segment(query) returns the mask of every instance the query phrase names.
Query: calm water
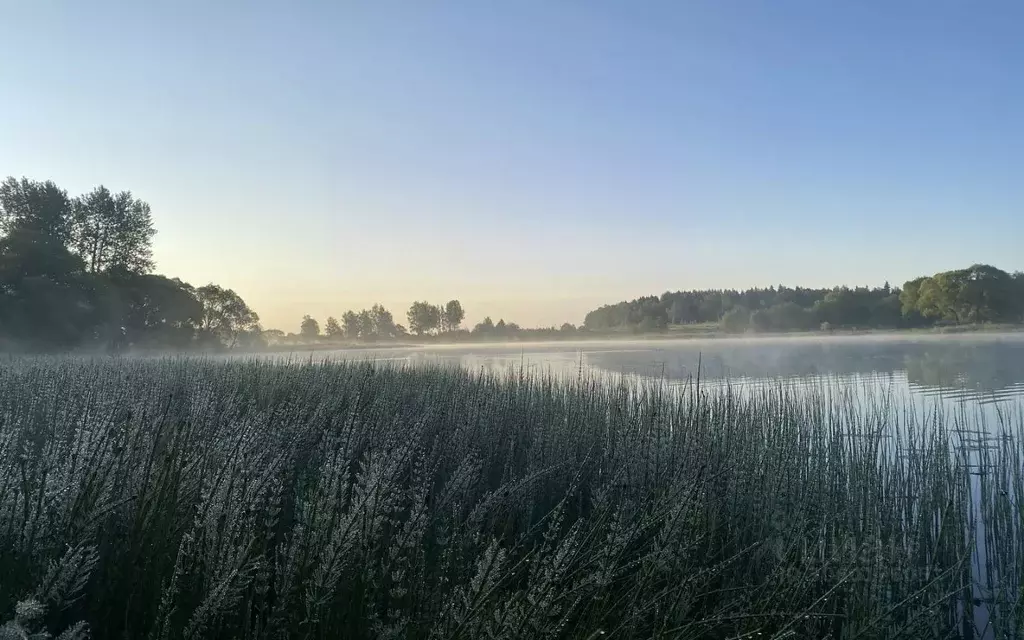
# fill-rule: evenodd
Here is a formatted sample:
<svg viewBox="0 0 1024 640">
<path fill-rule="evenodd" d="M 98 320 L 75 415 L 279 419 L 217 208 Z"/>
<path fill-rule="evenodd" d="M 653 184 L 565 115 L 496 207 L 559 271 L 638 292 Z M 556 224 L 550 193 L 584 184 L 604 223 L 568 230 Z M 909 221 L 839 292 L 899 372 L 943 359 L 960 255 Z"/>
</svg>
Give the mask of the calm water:
<svg viewBox="0 0 1024 640">
<path fill-rule="evenodd" d="M 572 374 L 581 370 L 606 374 L 660 378 L 678 384 L 696 376 L 699 365 L 702 382 L 713 384 L 727 382 L 737 387 L 784 383 L 797 386 L 823 383 L 874 387 L 915 399 L 934 398 L 947 402 L 983 405 L 999 404 L 1024 398 L 1024 334 L 993 335 L 898 337 L 890 336 L 692 340 L 444 346 L 418 349 L 357 350 L 332 353 L 344 357 L 370 357 L 392 361 L 457 363 L 472 369 L 505 369 L 522 366 L 532 371 Z"/>
</svg>

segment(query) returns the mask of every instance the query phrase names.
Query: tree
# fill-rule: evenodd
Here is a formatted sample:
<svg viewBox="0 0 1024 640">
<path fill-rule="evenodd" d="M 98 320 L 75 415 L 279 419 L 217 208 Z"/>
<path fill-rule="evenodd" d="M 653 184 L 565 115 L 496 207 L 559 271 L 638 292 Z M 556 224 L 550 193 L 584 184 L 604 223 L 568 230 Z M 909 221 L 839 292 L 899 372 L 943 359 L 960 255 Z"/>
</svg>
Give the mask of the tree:
<svg viewBox="0 0 1024 640">
<path fill-rule="evenodd" d="M 775 331 L 808 330 L 819 324 L 811 312 L 802 308 L 794 302 L 784 302 L 768 308 L 766 312 L 767 316 L 768 328 Z M 758 322 L 752 317 L 752 323 L 756 327 Z"/>
<path fill-rule="evenodd" d="M 216 339 L 223 345 L 233 349 L 238 343 L 240 335 L 246 332 L 253 332 L 259 329 L 259 317 L 236 292 L 211 283 L 195 290 L 196 297 L 202 305 L 203 309 L 200 328 L 203 333 Z"/>
<path fill-rule="evenodd" d="M 180 280 L 157 275 L 127 274 L 115 280 L 116 286 L 111 288 L 120 308 L 117 312 L 108 312 L 108 330 L 104 333 L 109 337 L 118 337 L 114 344 L 130 347 L 163 348 L 186 348 L 191 344 L 202 321 L 204 309 L 193 288 Z"/>
<path fill-rule="evenodd" d="M 365 309 L 360 311 L 357 317 L 358 331 L 358 336 L 360 339 L 367 340 L 374 338 L 375 332 L 375 326 L 373 317 L 370 311 Z"/>
<path fill-rule="evenodd" d="M 90 272 L 123 271 L 134 273 L 148 273 L 153 267 L 151 244 L 155 231 L 152 223 L 150 206 L 126 191 L 113 195 L 106 187 L 100 186 L 74 201 L 73 228 L 71 246 L 76 253 L 83 258 Z"/>
<path fill-rule="evenodd" d="M 354 340 L 359 338 L 360 334 L 360 318 L 354 311 L 350 310 L 344 313 L 342 317 L 342 329 L 345 337 Z"/>
<path fill-rule="evenodd" d="M 445 304 L 442 316 L 444 331 L 449 332 L 458 330 L 465 317 L 465 312 L 461 304 L 458 300 L 450 300 Z"/>
<path fill-rule="evenodd" d="M 418 336 L 421 336 L 439 328 L 440 324 L 441 315 L 439 307 L 430 304 L 426 302 L 418 301 L 413 303 L 407 313 L 407 318 L 410 330 Z"/>
<path fill-rule="evenodd" d="M 70 201 L 66 192 L 53 183 L 8 178 L 0 184 L 0 274 L 0 328 L 3 332 L 4 348 L 25 348 L 41 351 L 70 348 L 94 338 L 94 326 L 98 319 L 95 288 L 105 289 L 105 283 L 93 283 L 82 275 L 82 262 L 67 249 L 70 226 Z"/>
<path fill-rule="evenodd" d="M 922 281 L 919 290 L 917 305 L 923 316 L 937 320 L 951 321 L 957 324 L 966 319 L 966 309 L 961 299 L 962 283 L 958 275 L 953 272 L 942 272 Z"/>
<path fill-rule="evenodd" d="M 305 339 L 310 340 L 316 339 L 320 334 L 320 327 L 318 322 L 309 315 L 305 315 L 302 320 L 300 327 L 300 336 Z"/>
<path fill-rule="evenodd" d="M 1017 294 L 1012 274 L 989 265 L 975 264 L 962 271 L 962 283 L 961 299 L 968 309 L 968 317 L 971 322 L 1013 322 L 1018 316 L 1018 308 L 1020 301 Z"/>
<path fill-rule="evenodd" d="M 494 332 L 495 326 L 491 318 L 488 315 L 483 321 L 479 323 L 473 328 L 472 333 L 486 335 Z"/>
<path fill-rule="evenodd" d="M 38 241 L 56 246 L 67 247 L 72 235 L 72 205 L 66 191 L 58 187 L 51 181 L 41 182 L 33 181 L 23 178 L 19 180 L 9 177 L 0 184 L 0 232 L 9 235 L 17 231 L 27 232 Z"/>
<path fill-rule="evenodd" d="M 32 277 L 45 277 L 55 282 L 66 283 L 73 279 L 74 274 L 82 272 L 84 266 L 79 258 L 73 254 L 64 246 L 43 235 L 37 230 L 27 227 L 16 227 L 0 239 L 0 284 L 9 290 L 16 289 L 23 278 Z"/>
<path fill-rule="evenodd" d="M 262 334 L 264 341 L 269 344 L 275 344 L 283 342 L 285 339 L 286 335 L 284 331 L 277 329 L 270 329 L 262 331 Z"/>
<path fill-rule="evenodd" d="M 767 309 L 757 309 L 750 314 L 749 321 L 749 327 L 758 332 L 764 332 L 769 331 L 773 328 L 771 315 L 769 313 Z"/>
<path fill-rule="evenodd" d="M 125 191 L 115 195 L 102 186 L 74 200 L 51 181 L 41 182 L 11 177 L 0 183 L 0 342 L 9 349 L 16 345 L 41 351 L 96 346 L 113 349 L 252 345 L 264 342 L 257 316 L 235 292 L 213 284 L 197 289 L 176 279 L 150 274 L 153 266 L 151 243 L 154 232 L 149 205 Z"/>
<path fill-rule="evenodd" d="M 1013 287 L 1014 291 L 1014 298 L 1017 302 L 1016 307 L 1016 316 L 1015 321 L 1024 321 L 1024 271 L 1016 271 L 1012 276 Z"/>
<path fill-rule="evenodd" d="M 397 333 L 392 313 L 379 304 L 374 304 L 370 311 L 373 335 L 378 338 L 388 338 L 392 337 Z"/>
<path fill-rule="evenodd" d="M 988 265 L 976 264 L 964 269 L 941 272 L 927 278 L 919 279 L 916 289 L 916 296 L 911 283 L 907 283 L 901 298 L 905 310 L 911 305 L 925 317 L 957 323 L 1012 321 L 1020 318 L 1021 299 L 1013 278 L 1009 273 Z"/>
<path fill-rule="evenodd" d="M 343 332 L 342 328 L 335 317 L 331 316 L 327 318 L 324 331 L 327 336 L 331 338 L 336 338 L 341 336 Z"/>
<path fill-rule="evenodd" d="M 721 328 L 725 331 L 731 333 L 740 333 L 744 332 L 750 327 L 751 315 L 749 311 L 743 307 L 734 307 L 724 314 L 720 322 Z"/>
</svg>

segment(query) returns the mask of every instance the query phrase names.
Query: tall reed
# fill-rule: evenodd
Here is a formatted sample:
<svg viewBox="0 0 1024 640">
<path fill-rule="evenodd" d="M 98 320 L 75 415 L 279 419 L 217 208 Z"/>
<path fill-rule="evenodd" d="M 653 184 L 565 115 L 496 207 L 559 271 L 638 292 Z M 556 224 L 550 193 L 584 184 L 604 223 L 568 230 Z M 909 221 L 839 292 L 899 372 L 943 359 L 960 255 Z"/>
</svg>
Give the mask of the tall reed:
<svg viewBox="0 0 1024 640">
<path fill-rule="evenodd" d="M 995 434 L 981 450 L 968 444 L 964 419 L 905 411 L 890 399 L 825 389 L 798 392 L 780 384 L 741 394 L 727 387 L 671 389 L 657 382 L 615 382 L 582 375 L 566 379 L 515 371 L 499 374 L 363 363 L 236 361 L 170 359 L 25 359 L 0 363 L 0 603 L 7 637 L 116 638 L 781 638 L 1014 637 L 1021 612 L 1021 413 L 1008 413 L 985 433 Z"/>
</svg>

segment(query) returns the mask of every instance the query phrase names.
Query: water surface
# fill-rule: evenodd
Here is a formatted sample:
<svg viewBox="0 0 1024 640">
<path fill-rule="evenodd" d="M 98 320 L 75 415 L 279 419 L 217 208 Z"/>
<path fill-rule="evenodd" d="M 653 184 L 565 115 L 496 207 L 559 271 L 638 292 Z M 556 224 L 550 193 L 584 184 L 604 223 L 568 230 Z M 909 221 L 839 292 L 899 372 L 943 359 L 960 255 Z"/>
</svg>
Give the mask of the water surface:
<svg viewBox="0 0 1024 640">
<path fill-rule="evenodd" d="M 816 338 L 792 337 L 694 340 L 455 345 L 406 349 L 372 349 L 331 352 L 334 356 L 371 358 L 422 363 L 436 362 L 456 363 L 471 369 L 507 369 L 511 367 L 560 374 L 574 374 L 580 371 L 660 379 L 677 384 L 695 379 L 699 371 L 703 383 L 713 384 L 727 382 L 737 387 L 782 383 L 797 386 L 815 384 L 874 386 L 910 397 L 933 397 L 952 402 L 986 404 L 999 403 L 1024 397 L 1024 334 L 983 334 L 948 336 L 860 336 Z"/>
</svg>

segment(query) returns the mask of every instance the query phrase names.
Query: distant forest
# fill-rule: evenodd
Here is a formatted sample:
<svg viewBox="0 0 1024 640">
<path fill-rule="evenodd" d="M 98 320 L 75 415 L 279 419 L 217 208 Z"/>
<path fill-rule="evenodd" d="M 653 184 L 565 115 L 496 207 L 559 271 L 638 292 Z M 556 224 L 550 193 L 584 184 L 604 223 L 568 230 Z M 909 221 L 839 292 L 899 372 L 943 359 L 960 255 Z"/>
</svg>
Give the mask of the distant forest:
<svg viewBox="0 0 1024 640">
<path fill-rule="evenodd" d="M 900 288 L 886 283 L 881 287 L 839 287 L 824 289 L 781 286 L 743 290 L 704 290 L 671 292 L 600 307 L 586 314 L 584 326 L 587 331 L 603 332 L 624 330 L 637 333 L 666 331 L 670 326 L 712 324 L 727 333 L 770 332 L 845 329 L 905 329 L 952 325 L 997 323 L 1014 324 L 1024 321 L 1024 272 L 1010 273 L 988 265 L 976 264 L 967 268 L 943 272 L 908 281 Z"/>
<path fill-rule="evenodd" d="M 50 181 L 42 182 L 10 177 L 0 183 L 0 351 L 42 352 L 88 350 L 223 348 L 261 344 L 262 334 L 258 316 L 234 291 L 211 283 L 197 288 L 176 278 L 153 274 L 152 240 L 155 233 L 149 205 L 127 191 L 114 193 L 102 186 L 75 198 Z"/>
</svg>

